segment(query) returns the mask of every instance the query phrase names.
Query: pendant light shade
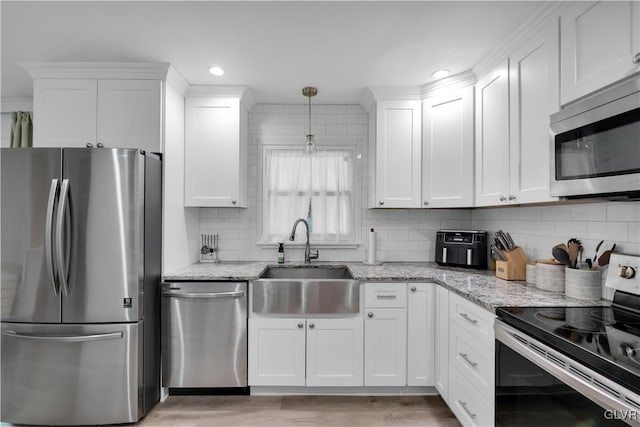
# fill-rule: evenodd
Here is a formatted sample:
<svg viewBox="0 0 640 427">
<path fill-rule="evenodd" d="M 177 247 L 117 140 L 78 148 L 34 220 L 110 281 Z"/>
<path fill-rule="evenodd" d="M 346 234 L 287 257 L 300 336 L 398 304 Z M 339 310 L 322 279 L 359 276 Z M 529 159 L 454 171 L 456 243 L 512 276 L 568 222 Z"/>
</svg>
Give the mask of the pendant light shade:
<svg viewBox="0 0 640 427">
<path fill-rule="evenodd" d="M 317 94 L 317 88 L 313 87 L 306 87 L 302 89 L 302 94 L 308 98 L 309 130 L 308 134 L 306 136 L 305 150 L 307 154 L 312 155 L 315 151 L 315 141 L 314 137 L 311 132 L 311 97 L 316 96 Z"/>
</svg>

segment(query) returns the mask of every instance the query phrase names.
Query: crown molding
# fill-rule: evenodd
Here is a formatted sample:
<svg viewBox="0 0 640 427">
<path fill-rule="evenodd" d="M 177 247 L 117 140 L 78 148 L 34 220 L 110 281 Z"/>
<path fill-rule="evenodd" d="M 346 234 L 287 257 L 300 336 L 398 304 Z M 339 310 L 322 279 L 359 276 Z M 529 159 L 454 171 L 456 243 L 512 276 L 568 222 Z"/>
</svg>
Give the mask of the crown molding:
<svg viewBox="0 0 640 427">
<path fill-rule="evenodd" d="M 472 85 L 474 85 L 477 81 L 477 77 L 473 70 L 469 69 L 457 74 L 423 85 L 420 89 L 421 95 L 421 99 L 425 99 L 436 95 L 440 92 L 444 90 L 457 89 Z"/>
<path fill-rule="evenodd" d="M 203 85 L 190 85 L 187 92 L 187 97 L 216 97 L 239 98 L 241 103 L 249 110 L 255 105 L 255 98 L 247 86 Z"/>
<path fill-rule="evenodd" d="M 17 64 L 27 71 L 32 78 L 85 78 L 108 79 L 151 79 L 166 80 L 170 65 L 169 63 L 132 62 L 28 62 L 18 62 Z"/>
<path fill-rule="evenodd" d="M 562 10 L 566 8 L 571 2 L 565 1 L 548 1 L 543 3 L 539 9 L 535 12 L 508 37 L 506 37 L 504 42 L 496 47 L 477 64 L 472 68 L 477 76 L 482 76 L 491 71 L 499 62 L 505 58 L 520 44 L 534 33 L 539 30 L 553 19 L 557 19 Z"/>
<path fill-rule="evenodd" d="M 0 112 L 5 113 L 13 112 L 18 111 L 33 111 L 33 103 L 31 98 L 13 97 L 3 97 L 0 101 Z"/>
<path fill-rule="evenodd" d="M 382 86 L 380 87 L 370 87 L 369 90 L 375 101 L 405 100 L 421 100 L 420 91 L 420 87 L 416 86 Z"/>
<path fill-rule="evenodd" d="M 172 66 L 169 66 L 166 80 L 168 84 L 174 88 L 179 93 L 185 98 L 187 94 L 189 89 L 189 84 L 185 78 Z"/>
</svg>

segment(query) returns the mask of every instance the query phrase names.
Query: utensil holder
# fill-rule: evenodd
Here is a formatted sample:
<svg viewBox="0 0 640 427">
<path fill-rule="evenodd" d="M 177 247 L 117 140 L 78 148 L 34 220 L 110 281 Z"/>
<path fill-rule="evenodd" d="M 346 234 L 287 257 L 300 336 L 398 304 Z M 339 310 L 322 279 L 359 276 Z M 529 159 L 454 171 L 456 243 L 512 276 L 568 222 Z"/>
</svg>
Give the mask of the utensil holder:
<svg viewBox="0 0 640 427">
<path fill-rule="evenodd" d="M 506 258 L 506 261 L 496 260 L 496 277 L 506 280 L 525 280 L 526 276 L 526 266 L 528 261 L 524 251 L 519 247 L 516 248 L 509 251 L 502 251 L 503 256 Z"/>
<path fill-rule="evenodd" d="M 540 289 L 556 292 L 564 292 L 565 288 L 565 265 L 558 263 L 541 263 L 539 262 L 536 267 L 536 287 Z"/>
<path fill-rule="evenodd" d="M 565 295 L 568 297 L 584 300 L 600 300 L 602 295 L 602 278 L 600 270 L 588 270 L 565 268 Z"/>
</svg>

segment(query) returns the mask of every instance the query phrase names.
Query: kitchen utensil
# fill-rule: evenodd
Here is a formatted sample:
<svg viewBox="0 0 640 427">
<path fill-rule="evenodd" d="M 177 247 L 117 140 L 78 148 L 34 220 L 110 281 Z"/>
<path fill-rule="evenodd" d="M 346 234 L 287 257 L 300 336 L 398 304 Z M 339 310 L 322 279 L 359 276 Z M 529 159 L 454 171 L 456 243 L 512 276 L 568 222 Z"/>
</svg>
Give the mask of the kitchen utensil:
<svg viewBox="0 0 640 427">
<path fill-rule="evenodd" d="M 202 255 L 207 255 L 205 254 L 209 253 L 209 248 L 206 243 L 206 237 L 205 235 L 201 235 L 201 241 L 202 245 L 201 247 L 201 251 L 200 251 Z"/>
<path fill-rule="evenodd" d="M 609 264 L 610 257 L 612 252 L 614 252 L 616 246 L 615 242 L 610 250 L 608 250 L 604 251 L 602 255 L 598 258 L 598 262 L 597 262 L 599 266 L 604 266 Z"/>
<path fill-rule="evenodd" d="M 567 245 L 568 249 L 568 253 L 570 261 L 571 262 L 569 266 L 572 268 L 577 268 L 578 256 L 579 256 L 580 248 L 580 241 L 576 239 L 570 239 Z"/>
<path fill-rule="evenodd" d="M 562 244 L 558 245 L 557 245 L 552 248 L 552 254 L 555 259 L 559 262 L 567 266 L 571 267 L 571 262 L 570 257 L 568 253 L 564 248 L 566 248 L 566 245 Z"/>
<path fill-rule="evenodd" d="M 496 237 L 499 241 L 504 249 L 505 250 L 509 250 L 513 249 L 509 244 L 506 238 L 502 232 L 502 230 L 498 230 L 496 233 Z"/>
<path fill-rule="evenodd" d="M 506 259 L 502 253 L 496 246 L 492 245 L 490 248 L 493 255 L 493 257 L 495 260 L 506 261 Z"/>
<path fill-rule="evenodd" d="M 600 248 L 604 242 L 604 240 L 601 240 L 596 247 L 594 257 L 592 259 L 594 264 L 596 262 L 597 258 L 598 252 Z"/>
<path fill-rule="evenodd" d="M 507 233 L 506 231 L 505 236 L 507 240 L 507 241 L 511 247 L 511 249 L 514 249 L 516 246 L 514 241 L 508 231 Z"/>
</svg>

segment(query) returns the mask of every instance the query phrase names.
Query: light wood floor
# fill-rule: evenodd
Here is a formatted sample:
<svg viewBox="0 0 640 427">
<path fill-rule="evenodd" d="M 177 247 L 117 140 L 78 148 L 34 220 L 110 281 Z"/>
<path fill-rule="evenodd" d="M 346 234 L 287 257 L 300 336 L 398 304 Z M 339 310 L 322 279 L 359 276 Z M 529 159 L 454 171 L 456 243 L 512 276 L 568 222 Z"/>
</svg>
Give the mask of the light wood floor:
<svg viewBox="0 0 640 427">
<path fill-rule="evenodd" d="M 455 417 L 444 402 L 439 396 L 302 396 L 171 396 L 163 403 L 158 403 L 154 408 L 137 426 L 151 427 L 157 426 L 192 427 L 217 426 L 271 426 L 284 427 L 297 426 L 312 427 L 319 426 L 366 427 L 389 426 L 437 426 L 456 427 L 460 426 Z"/>
</svg>

